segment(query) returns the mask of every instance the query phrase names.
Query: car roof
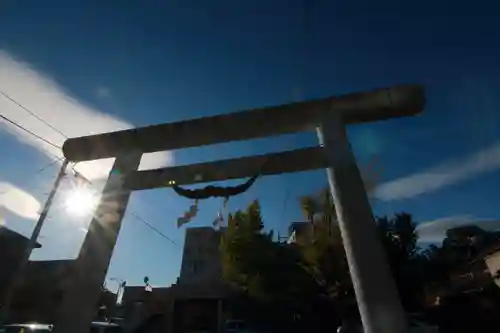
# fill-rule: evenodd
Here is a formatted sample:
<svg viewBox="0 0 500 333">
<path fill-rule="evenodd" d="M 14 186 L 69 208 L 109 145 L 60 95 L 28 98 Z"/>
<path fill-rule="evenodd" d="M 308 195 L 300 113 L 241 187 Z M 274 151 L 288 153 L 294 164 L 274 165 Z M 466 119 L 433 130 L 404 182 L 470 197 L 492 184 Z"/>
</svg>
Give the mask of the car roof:
<svg viewBox="0 0 500 333">
<path fill-rule="evenodd" d="M 53 326 L 48 324 L 32 323 L 15 323 L 11 324 L 8 324 L 3 327 L 23 327 L 30 328 L 34 327 L 39 328 L 46 328 L 48 329 L 52 327 Z"/>
<path fill-rule="evenodd" d="M 109 322 L 92 322 L 92 324 L 91 325 L 95 327 L 97 326 L 100 327 L 119 327 L 121 326 L 115 323 Z"/>
<path fill-rule="evenodd" d="M 49 329 L 53 327 L 53 325 L 46 324 L 32 323 L 13 323 L 15 324 L 10 324 L 3 326 L 6 327 L 15 327 L 32 328 L 45 329 Z M 93 322 L 90 324 L 94 327 L 121 327 L 118 324 L 109 322 Z"/>
<path fill-rule="evenodd" d="M 49 332 L 52 331 L 53 325 L 44 324 L 28 323 L 22 323 L 18 324 L 10 324 L 0 327 L 0 332 L 5 332 L 9 330 L 10 329 L 15 329 L 16 331 L 19 329 L 22 331 L 36 332 L 45 331 Z"/>
</svg>

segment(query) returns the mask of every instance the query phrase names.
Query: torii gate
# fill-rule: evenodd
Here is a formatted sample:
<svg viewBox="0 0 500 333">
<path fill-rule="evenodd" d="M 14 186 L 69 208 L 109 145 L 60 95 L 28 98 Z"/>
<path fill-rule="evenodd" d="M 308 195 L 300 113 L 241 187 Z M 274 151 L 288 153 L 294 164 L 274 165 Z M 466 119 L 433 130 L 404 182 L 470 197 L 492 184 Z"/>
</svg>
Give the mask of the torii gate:
<svg viewBox="0 0 500 333">
<path fill-rule="evenodd" d="M 169 181 L 173 180 L 180 185 L 224 180 L 251 176 L 258 172 L 268 175 L 322 168 L 326 168 L 329 183 L 334 202 L 363 326 L 367 333 L 398 333 L 407 332 L 406 321 L 384 251 L 379 241 L 371 209 L 358 168 L 347 137 L 345 125 L 419 114 L 423 109 L 425 100 L 423 88 L 416 85 L 406 85 L 366 92 L 355 93 L 342 96 L 244 111 L 235 113 L 70 139 L 64 143 L 63 152 L 67 160 L 76 162 L 115 157 L 115 162 L 103 191 L 101 202 L 97 208 L 76 262 L 77 269 L 69 287 L 63 298 L 60 314 L 55 326 L 55 333 L 88 333 L 95 309 L 121 225 L 131 191 L 169 186 Z M 137 170 L 142 154 L 302 131 L 317 130 L 320 146 L 272 154 L 142 171 Z"/>
</svg>

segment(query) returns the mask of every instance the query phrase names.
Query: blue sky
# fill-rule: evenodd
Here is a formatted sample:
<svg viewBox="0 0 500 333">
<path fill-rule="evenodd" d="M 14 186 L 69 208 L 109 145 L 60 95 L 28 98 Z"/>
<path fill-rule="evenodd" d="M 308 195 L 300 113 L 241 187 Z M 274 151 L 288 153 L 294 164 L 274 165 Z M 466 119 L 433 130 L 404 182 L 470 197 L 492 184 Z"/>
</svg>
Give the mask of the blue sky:
<svg viewBox="0 0 500 333">
<path fill-rule="evenodd" d="M 390 214 L 400 211 L 410 212 L 422 224 L 421 231 L 427 240 L 439 239 L 443 228 L 473 220 L 488 228 L 497 228 L 487 220 L 498 219 L 496 192 L 500 183 L 500 114 L 498 110 L 500 91 L 500 47 L 496 41 L 500 31 L 497 21 L 498 8 L 490 1 L 475 1 L 474 7 L 425 1 L 404 4 L 396 1 L 171 1 L 49 1 L 8 1 L 0 7 L 0 90 L 32 110 L 70 137 L 229 112 L 238 110 L 383 87 L 401 83 L 421 83 L 427 88 L 427 105 L 422 116 L 349 127 L 349 135 L 358 161 L 364 166 L 376 155 L 381 174 L 378 187 L 372 199 L 375 214 Z M 176 241 L 175 246 L 127 214 L 108 275 L 139 284 L 147 274 L 155 285 L 169 285 L 179 274 L 184 228 L 176 229 L 175 221 L 191 203 L 166 189 L 133 193 L 129 212 L 135 212 Z M 37 171 L 52 160 L 47 151 L 58 156 L 59 152 L 1 122 L 0 144 L 3 148 L 0 169 L 1 215 L 8 226 L 27 235 L 32 229 L 38 205 L 43 202 L 57 172 L 57 164 L 36 175 Z M 322 188 L 327 183 L 324 171 L 319 171 L 261 178 L 250 191 L 230 201 L 230 209 L 242 208 L 254 198 L 260 198 L 267 226 L 284 233 L 288 223 L 302 218 L 296 198 Z M 314 132 L 156 154 L 146 161 L 144 167 L 172 164 L 181 164 L 303 147 L 317 143 Z M 66 213 L 59 199 L 42 233 L 43 248 L 35 252 L 33 259 L 74 258 L 77 254 L 88 218 L 76 218 Z M 64 138 L 0 95 L 0 112 L 60 145 Z M 200 203 L 200 213 L 192 226 L 209 225 L 222 204 L 219 200 Z M 110 165 L 97 163 L 92 166 L 81 165 L 81 170 L 96 175 Z"/>
</svg>

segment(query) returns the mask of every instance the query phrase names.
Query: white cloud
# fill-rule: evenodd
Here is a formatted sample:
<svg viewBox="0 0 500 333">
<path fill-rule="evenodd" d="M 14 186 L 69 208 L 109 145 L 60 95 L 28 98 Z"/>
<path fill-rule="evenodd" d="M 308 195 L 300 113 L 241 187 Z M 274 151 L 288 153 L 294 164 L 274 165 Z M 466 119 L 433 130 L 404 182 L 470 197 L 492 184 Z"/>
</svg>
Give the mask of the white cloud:
<svg viewBox="0 0 500 333">
<path fill-rule="evenodd" d="M 97 88 L 96 93 L 98 97 L 104 98 L 109 97 L 111 93 L 108 87 L 101 86 Z"/>
<path fill-rule="evenodd" d="M 88 106 L 74 98 L 52 79 L 48 76 L 37 71 L 28 64 L 15 59 L 9 54 L 0 50 L 0 90 L 34 112 L 53 126 L 69 137 L 76 137 L 126 129 L 134 127 L 130 122 L 105 114 Z M 65 138 L 26 112 L 3 96 L 0 96 L 0 107 L 2 114 L 55 144 L 62 146 Z M 48 155 L 62 156 L 62 151 L 39 140 L 10 124 L 0 121 L 0 126 L 15 136 L 18 140 L 39 150 Z M 93 179 L 105 177 L 109 171 L 113 162 L 111 159 L 79 163 L 78 168 L 86 177 Z M 167 165 L 172 162 L 173 156 L 170 152 L 161 152 L 146 155 L 141 162 L 140 170 Z"/>
<path fill-rule="evenodd" d="M 443 187 L 469 179 L 479 174 L 500 168 L 500 141 L 492 146 L 468 156 L 460 160 L 440 164 L 424 171 L 413 174 L 379 185 L 375 190 L 374 197 L 380 200 L 387 201 L 405 199 L 410 198 L 439 189 Z"/>
<path fill-rule="evenodd" d="M 0 206 L 17 215 L 24 218 L 31 219 L 38 219 L 39 213 L 41 206 L 38 200 L 28 193 L 21 189 L 9 183 L 5 182 L 0 182 Z"/>
<path fill-rule="evenodd" d="M 416 230 L 419 236 L 419 241 L 423 243 L 440 243 L 446 236 L 446 231 L 451 228 L 468 225 L 475 225 L 487 231 L 495 231 L 500 230 L 500 220 L 482 219 L 475 218 L 469 215 L 460 215 L 458 216 L 453 216 L 420 223 L 417 225 Z"/>
</svg>

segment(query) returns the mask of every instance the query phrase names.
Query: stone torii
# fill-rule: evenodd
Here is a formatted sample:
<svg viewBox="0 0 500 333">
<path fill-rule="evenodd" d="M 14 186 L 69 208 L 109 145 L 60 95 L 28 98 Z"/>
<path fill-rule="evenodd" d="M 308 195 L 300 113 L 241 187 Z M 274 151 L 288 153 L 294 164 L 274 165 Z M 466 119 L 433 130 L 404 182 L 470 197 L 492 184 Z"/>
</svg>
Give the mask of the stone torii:
<svg viewBox="0 0 500 333">
<path fill-rule="evenodd" d="M 406 321 L 384 251 L 377 237 L 376 226 L 360 174 L 347 137 L 345 125 L 413 115 L 422 112 L 425 102 L 423 87 L 415 85 L 404 85 L 384 89 L 233 113 L 83 137 L 67 139 L 62 148 L 66 159 L 75 162 L 115 157 L 115 161 L 76 262 L 75 274 L 63 298 L 61 310 L 55 325 L 54 333 L 88 333 L 95 312 L 101 286 L 104 281 L 131 191 L 171 186 L 173 179 L 177 185 L 250 177 L 259 172 L 263 175 L 269 175 L 325 168 L 334 202 L 364 330 L 368 333 L 402 333 L 407 331 Z M 320 146 L 290 151 L 152 170 L 138 171 L 141 154 L 298 132 L 307 130 L 317 131 Z"/>
</svg>

